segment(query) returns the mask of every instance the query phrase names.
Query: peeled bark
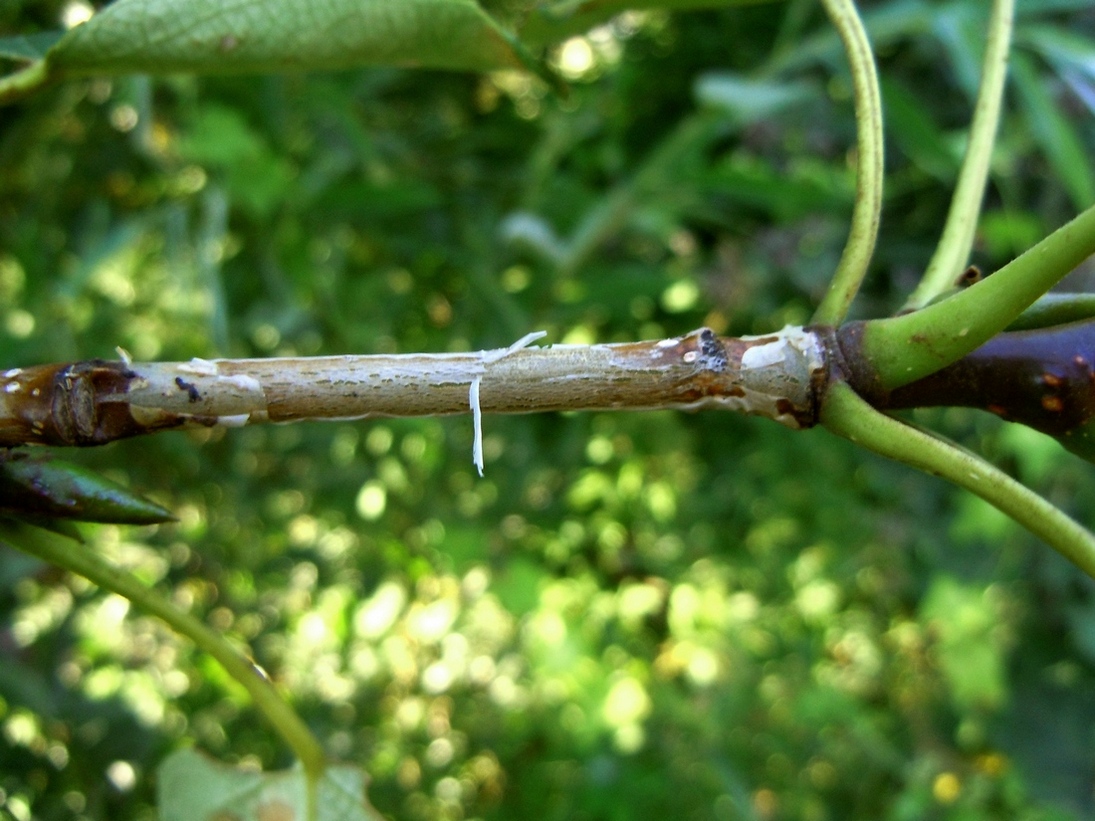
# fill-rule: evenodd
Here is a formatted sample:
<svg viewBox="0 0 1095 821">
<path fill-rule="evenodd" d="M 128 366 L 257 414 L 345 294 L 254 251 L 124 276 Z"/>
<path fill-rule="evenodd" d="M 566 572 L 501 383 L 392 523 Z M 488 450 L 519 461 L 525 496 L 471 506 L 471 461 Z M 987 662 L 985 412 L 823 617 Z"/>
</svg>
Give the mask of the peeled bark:
<svg viewBox="0 0 1095 821">
<path fill-rule="evenodd" d="M 793 428 L 809 427 L 817 422 L 820 395 L 826 380 L 825 340 L 815 331 L 792 327 L 760 337 L 725 338 L 704 327 L 683 337 L 634 343 L 528 348 L 532 334 L 509 348 L 473 353 L 345 356 L 144 363 L 98 360 L 12 369 L 0 374 L 0 447 L 30 444 L 89 446 L 152 432 L 198 426 L 239 426 L 264 422 L 474 413 L 519 413 L 545 411 L 716 407 L 765 416 Z"/>
<path fill-rule="evenodd" d="M 935 406 L 961 406 L 982 409 L 1070 442 L 1086 443 L 1095 420 L 1095 320 L 1029 331 L 1002 333 L 951 366 L 900 388 L 886 392 L 857 348 L 861 323 L 851 323 L 839 329 L 791 327 L 760 337 L 721 337 L 704 327 L 682 337 L 633 343 L 527 347 L 539 335 L 531 334 L 508 348 L 468 353 L 343 356 L 146 363 L 98 360 L 12 369 L 0 374 L 0 448 L 23 445 L 88 446 L 163 430 L 309 420 L 458 414 L 513 413 L 572 410 L 718 408 L 768 417 L 794 429 L 814 426 L 830 378 L 842 379 L 876 408 L 888 410 Z"/>
</svg>

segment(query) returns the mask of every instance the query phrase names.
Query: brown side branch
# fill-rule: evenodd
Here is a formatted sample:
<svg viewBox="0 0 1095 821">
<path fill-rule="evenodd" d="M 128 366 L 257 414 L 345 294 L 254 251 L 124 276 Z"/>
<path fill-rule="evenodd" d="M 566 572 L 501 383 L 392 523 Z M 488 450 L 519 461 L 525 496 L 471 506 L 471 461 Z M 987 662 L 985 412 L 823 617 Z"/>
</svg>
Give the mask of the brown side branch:
<svg viewBox="0 0 1095 821">
<path fill-rule="evenodd" d="M 938 406 L 973 407 L 991 412 L 1009 421 L 1018 422 L 1048 434 L 1059 437 L 1077 429 L 1095 417 L 1095 322 L 1085 321 L 1032 330 L 1000 334 L 955 363 L 929 376 L 889 392 L 882 391 L 870 375 L 869 364 L 854 360 L 855 325 L 840 330 L 841 347 L 846 357 L 849 384 L 863 397 L 880 409 L 901 409 Z"/>
</svg>

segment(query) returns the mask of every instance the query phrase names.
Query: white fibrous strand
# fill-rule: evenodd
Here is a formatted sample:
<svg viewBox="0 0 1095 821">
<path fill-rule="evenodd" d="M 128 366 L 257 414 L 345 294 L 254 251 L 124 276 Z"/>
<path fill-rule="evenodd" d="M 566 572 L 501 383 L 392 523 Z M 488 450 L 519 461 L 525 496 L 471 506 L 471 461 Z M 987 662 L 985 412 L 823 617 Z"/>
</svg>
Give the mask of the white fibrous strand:
<svg viewBox="0 0 1095 821">
<path fill-rule="evenodd" d="M 480 403 L 480 390 L 481 378 L 477 376 L 472 381 L 469 388 L 469 402 L 473 416 L 473 463 L 476 467 L 480 477 L 484 475 L 482 420 L 482 413 Z"/>
<path fill-rule="evenodd" d="M 528 347 L 531 343 L 547 336 L 547 331 L 536 331 L 527 334 L 515 342 L 507 348 L 485 351 L 481 354 L 483 363 L 487 364 L 495 362 L 518 351 Z"/>
<path fill-rule="evenodd" d="M 472 381 L 469 387 L 469 402 L 473 417 L 473 463 L 476 467 L 481 478 L 484 474 L 482 420 L 482 411 L 480 401 L 481 376 L 476 376 Z M 496 362 L 522 349 L 526 348 L 533 342 L 546 336 L 547 331 L 536 331 L 527 334 L 506 348 L 481 352 L 481 360 L 484 365 Z"/>
</svg>

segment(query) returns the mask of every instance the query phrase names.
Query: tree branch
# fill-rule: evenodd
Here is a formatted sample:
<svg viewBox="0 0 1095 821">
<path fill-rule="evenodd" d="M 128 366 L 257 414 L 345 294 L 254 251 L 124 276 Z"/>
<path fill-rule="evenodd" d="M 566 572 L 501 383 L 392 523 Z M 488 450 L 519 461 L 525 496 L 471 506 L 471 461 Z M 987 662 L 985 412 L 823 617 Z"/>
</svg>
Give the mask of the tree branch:
<svg viewBox="0 0 1095 821">
<path fill-rule="evenodd" d="M 704 327 L 679 338 L 634 343 L 528 348 L 532 334 L 508 348 L 472 353 L 344 356 L 148 363 L 96 360 L 9 370 L 0 375 L 0 445 L 93 445 L 168 429 L 378 416 L 424 416 L 474 412 L 519 413 L 540 411 L 716 407 L 765 416 L 797 429 L 816 423 L 817 395 L 825 379 L 825 344 L 815 332 L 790 326 L 777 333 L 757 337 L 725 338 Z"/>
</svg>

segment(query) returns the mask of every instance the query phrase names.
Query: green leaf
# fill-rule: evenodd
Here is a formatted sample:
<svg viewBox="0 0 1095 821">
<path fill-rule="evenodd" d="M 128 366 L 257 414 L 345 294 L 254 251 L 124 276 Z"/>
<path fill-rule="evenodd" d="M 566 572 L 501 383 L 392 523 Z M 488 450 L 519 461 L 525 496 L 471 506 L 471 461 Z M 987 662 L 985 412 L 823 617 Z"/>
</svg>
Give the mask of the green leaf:
<svg viewBox="0 0 1095 821">
<path fill-rule="evenodd" d="M 0 83 L 0 99 L 29 91 L 53 80 L 74 77 L 136 73 L 279 73 L 289 71 L 337 70 L 366 65 L 386 65 L 479 71 L 513 68 L 541 69 L 507 33 L 472 0 L 327 0 L 318 4 L 307 0 L 238 0 L 229 4 L 216 0 L 118 0 L 67 33 L 46 53 L 37 76 L 28 81 L 15 74 Z"/>
<path fill-rule="evenodd" d="M 989 3 L 952 3 L 934 7 L 931 20 L 931 31 L 946 52 L 950 69 L 955 79 L 971 101 L 976 100 L 980 84 L 982 63 L 985 47 L 985 35 Z"/>
<path fill-rule="evenodd" d="M 989 258 L 1010 259 L 1018 256 L 1047 234 L 1050 229 L 1040 215 L 1031 211 L 1017 208 L 995 208 L 987 210 L 982 216 L 978 228 L 978 241 L 982 250 Z"/>
<path fill-rule="evenodd" d="M 175 518 L 168 510 L 133 493 L 124 487 L 77 465 L 50 459 L 28 458 L 25 453 L 17 452 L 0 458 L 0 513 L 18 518 L 76 520 L 107 523 L 132 524 L 151 524 L 171 521 Z"/>
<path fill-rule="evenodd" d="M 1063 447 L 1075 455 L 1095 465 L 1095 422 L 1089 422 L 1056 438 Z"/>
<path fill-rule="evenodd" d="M 1016 7 L 1016 17 L 1042 17 L 1063 12 L 1090 9 L 1090 0 L 1017 0 Z"/>
<path fill-rule="evenodd" d="M 809 81 L 781 81 L 757 79 L 731 72 L 711 72 L 701 76 L 695 84 L 694 93 L 698 102 L 727 111 L 733 116 L 736 123 L 747 124 L 773 116 L 794 106 L 800 106 L 824 97 L 824 91 Z"/>
<path fill-rule="evenodd" d="M 898 3 L 883 3 L 870 10 L 863 10 L 861 17 L 876 51 L 905 39 L 922 36 L 931 29 L 939 12 L 939 4 L 930 4 L 921 0 L 908 0 Z M 841 42 L 838 33 L 830 27 L 822 27 L 818 32 L 797 42 L 793 48 L 784 49 L 768 66 L 768 73 L 783 72 L 801 69 L 819 62 L 831 64 L 838 60 L 842 50 Z"/>
<path fill-rule="evenodd" d="M 953 700 L 960 709 L 993 709 L 1003 704 L 1007 693 L 1003 651 L 1001 647 L 998 612 L 990 595 L 982 588 L 964 585 L 951 578 L 941 577 L 934 581 L 921 606 L 921 617 L 931 628 L 936 637 L 935 657 L 950 688 Z"/>
<path fill-rule="evenodd" d="M 1071 68 L 1090 75 L 1095 69 L 1091 62 L 1095 52 L 1095 43 L 1090 36 L 1068 30 L 1056 25 L 1043 25 L 1033 24 L 1024 27 L 1017 33 L 1016 42 L 1026 48 L 1036 53 L 1056 68 L 1060 72 L 1065 69 Z"/>
<path fill-rule="evenodd" d="M 769 3 L 775 0 L 560 0 L 556 2 L 542 4 L 532 11 L 520 33 L 523 41 L 532 45 L 543 45 L 558 41 L 570 36 L 583 33 L 623 12 L 633 10 L 647 10 L 676 11 Z"/>
<path fill-rule="evenodd" d="M 952 149 L 941 130 L 934 120 L 929 109 L 915 94 L 896 82 L 882 78 L 880 83 L 883 96 L 887 132 L 909 159 L 924 172 L 950 185 L 957 177 L 961 162 L 960 153 Z"/>
<path fill-rule="evenodd" d="M 366 776 L 360 769 L 350 766 L 330 766 L 315 785 L 315 815 L 309 816 L 309 782 L 301 768 L 269 773 L 232 767 L 214 761 L 194 750 L 189 748 L 176 751 L 165 759 L 158 771 L 158 800 L 160 821 L 215 821 L 226 819 L 237 821 L 300 821 L 309 817 L 316 821 L 379 821 L 384 818 L 365 799 Z"/>
<path fill-rule="evenodd" d="M 19 35 L 0 38 L 0 57 L 16 60 L 25 60 L 29 61 L 40 60 L 45 57 L 48 50 L 64 36 L 64 31 L 49 31 L 26 35 Z"/>
<path fill-rule="evenodd" d="M 840 209 L 842 213 L 851 207 L 854 197 L 854 190 L 847 176 L 818 161 L 805 160 L 793 163 L 786 168 L 776 168 L 769 162 L 743 154 L 729 157 L 712 168 L 702 183 L 701 190 L 728 201 L 763 210 L 782 222 L 799 219 L 808 214 L 826 210 Z"/>
<path fill-rule="evenodd" d="M 273 151 L 260 132 L 252 128 L 238 111 L 228 107 L 210 104 L 199 109 L 181 131 L 176 149 L 181 159 L 217 171 L 233 204 L 258 217 L 265 217 L 286 200 L 295 170 L 284 156 Z"/>
<path fill-rule="evenodd" d="M 1030 130 L 1059 181 L 1064 185 L 1076 209 L 1083 209 L 1095 203 L 1095 174 L 1081 139 L 1072 125 L 1057 106 L 1043 79 L 1039 77 L 1030 58 L 1017 52 L 1011 59 L 1011 69 L 1021 107 Z"/>
</svg>

